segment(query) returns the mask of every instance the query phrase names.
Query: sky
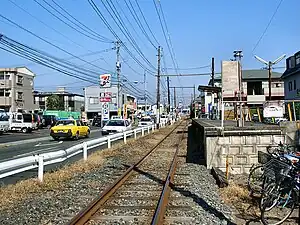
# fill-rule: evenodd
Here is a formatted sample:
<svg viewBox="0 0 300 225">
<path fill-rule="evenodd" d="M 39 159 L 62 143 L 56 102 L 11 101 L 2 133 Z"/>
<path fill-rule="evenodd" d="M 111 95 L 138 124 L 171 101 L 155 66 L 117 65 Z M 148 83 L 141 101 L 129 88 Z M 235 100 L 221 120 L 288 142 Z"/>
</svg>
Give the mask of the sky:
<svg viewBox="0 0 300 225">
<path fill-rule="evenodd" d="M 245 1 L 231 0 L 227 1 L 221 0 L 160 0 L 160 7 L 157 0 L 138 0 L 138 6 L 136 0 L 93 0 L 102 13 L 115 34 L 119 37 L 125 46 L 121 46 L 121 74 L 126 77 L 127 87 L 134 93 L 142 95 L 144 89 L 143 78 L 145 68 L 151 71 L 146 72 L 147 84 L 147 89 L 154 101 L 156 91 L 157 45 L 163 47 L 161 60 L 162 74 L 176 74 L 175 67 L 179 68 L 179 73 L 210 73 L 211 56 L 215 58 L 215 72 L 220 72 L 221 61 L 233 59 L 233 50 L 242 50 L 244 55 L 242 63 L 244 69 L 260 69 L 264 66 L 253 57 L 257 55 L 267 60 L 274 60 L 283 54 L 292 55 L 299 50 L 299 41 L 300 31 L 297 27 L 298 13 L 300 1 L 294 0 L 283 0 L 280 5 L 266 32 L 264 32 L 281 0 L 259 0 Z M 96 77 L 104 73 L 115 73 L 116 50 L 112 50 L 114 43 L 104 43 L 91 37 L 88 33 L 77 28 L 79 32 L 57 19 L 53 14 L 75 27 L 65 17 L 74 21 L 55 4 L 57 4 L 92 31 L 102 35 L 113 42 L 117 39 L 92 8 L 88 0 L 1 0 L 0 17 L 0 33 L 16 41 L 56 57 L 93 71 Z M 26 66 L 36 74 L 35 83 L 35 89 L 41 91 L 48 91 L 55 90 L 57 86 L 66 86 L 68 90 L 78 93 L 83 93 L 83 88 L 93 84 L 63 74 L 43 66 L 36 64 L 0 49 L 0 67 Z M 197 77 L 171 77 L 170 86 L 183 87 L 189 87 L 208 84 L 209 76 L 199 76 Z M 110 14 L 114 15 L 112 10 L 107 11 L 103 3 L 109 8 L 108 2 L 116 8 L 125 25 L 137 47 L 131 45 L 132 40 L 128 40 L 115 23 Z M 178 88 L 177 93 L 178 101 L 189 102 L 193 90 Z M 163 23 L 162 11 L 167 25 L 165 29 L 166 39 L 164 36 L 154 3 L 155 1 Z M 162 101 L 166 101 L 166 77 L 162 77 Z M 143 27 L 137 24 L 130 10 L 131 3 Z M 10 23 L 7 19 L 28 30 L 31 34 Z M 141 62 L 142 66 L 138 65 L 125 48 L 136 58 Z M 139 6 L 151 30 L 149 30 L 139 10 Z M 286 66 L 284 60 L 276 66 Z M 56 7 L 60 15 L 49 6 Z M 52 14 L 41 7 L 38 3 L 48 9 Z M 81 60 L 77 58 L 69 59 L 73 56 L 79 56 Z M 188 69 L 196 67 L 205 67 L 201 69 Z M 285 69 L 277 69 L 278 73 Z"/>
</svg>

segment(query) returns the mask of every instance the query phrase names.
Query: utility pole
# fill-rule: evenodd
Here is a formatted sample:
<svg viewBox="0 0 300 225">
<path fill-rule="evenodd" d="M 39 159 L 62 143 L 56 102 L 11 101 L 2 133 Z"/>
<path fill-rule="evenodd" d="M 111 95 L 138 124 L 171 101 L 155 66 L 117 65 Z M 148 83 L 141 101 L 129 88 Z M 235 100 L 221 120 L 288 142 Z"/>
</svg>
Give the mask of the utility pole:
<svg viewBox="0 0 300 225">
<path fill-rule="evenodd" d="M 167 87 L 168 91 L 167 89 L 168 93 L 168 115 L 170 112 L 170 105 L 171 107 L 170 98 L 170 86 L 169 82 L 170 84 L 169 77 L 167 77 Z"/>
<path fill-rule="evenodd" d="M 118 41 L 116 43 L 116 51 L 117 49 L 116 54 L 117 54 L 116 59 L 116 64 L 117 80 L 118 80 L 117 87 L 117 104 L 118 112 L 118 116 L 121 116 L 120 99 L 121 101 L 120 94 L 120 75 L 121 71 L 120 54 L 120 43 L 122 42 Z M 121 105 L 122 107 L 122 104 Z"/>
<path fill-rule="evenodd" d="M 147 103 L 146 90 L 147 86 L 146 88 L 146 69 L 144 72 L 144 98 L 145 108 L 145 112 L 147 112 Z"/>
<path fill-rule="evenodd" d="M 242 70 L 241 59 L 243 56 L 242 51 L 240 50 L 236 50 L 238 51 L 234 51 L 234 56 L 235 60 L 239 62 L 238 68 L 239 86 L 238 96 L 239 102 L 239 114 L 238 127 L 242 127 L 244 126 L 243 122 L 242 109 Z"/>
<path fill-rule="evenodd" d="M 272 73 L 272 66 L 276 64 L 282 60 L 286 56 L 285 54 L 281 56 L 274 61 L 273 62 L 271 61 L 267 61 L 255 55 L 254 57 L 259 61 L 266 65 L 267 65 L 268 73 L 269 85 L 268 83 L 269 89 L 269 101 L 271 101 L 271 95 Z"/>
<path fill-rule="evenodd" d="M 194 118 L 197 118 L 196 113 L 196 89 L 195 84 L 193 90 L 194 104 Z"/>
<path fill-rule="evenodd" d="M 157 77 L 157 128 L 159 128 L 160 118 L 160 69 L 161 53 L 161 46 L 158 46 L 158 56 L 157 54 L 158 60 Z"/>
<path fill-rule="evenodd" d="M 174 113 L 176 113 L 176 89 L 174 86 Z"/>
<path fill-rule="evenodd" d="M 212 67 L 211 68 L 212 72 L 211 70 L 212 82 L 212 87 L 214 87 L 214 80 L 215 70 L 215 66 L 214 57 L 212 57 L 212 66 L 211 64 Z"/>
</svg>

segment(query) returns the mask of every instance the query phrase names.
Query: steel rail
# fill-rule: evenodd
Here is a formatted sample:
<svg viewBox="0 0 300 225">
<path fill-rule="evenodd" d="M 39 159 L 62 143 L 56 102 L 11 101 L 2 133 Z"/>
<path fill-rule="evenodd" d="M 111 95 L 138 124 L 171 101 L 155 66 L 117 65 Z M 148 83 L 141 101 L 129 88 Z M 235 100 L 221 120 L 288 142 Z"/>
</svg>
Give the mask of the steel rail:
<svg viewBox="0 0 300 225">
<path fill-rule="evenodd" d="M 171 189 L 170 185 L 173 184 L 174 180 L 174 175 L 175 175 L 178 157 L 179 150 L 179 146 L 184 136 L 184 132 L 183 132 L 179 142 L 178 143 L 176 147 L 176 150 L 167 176 L 164 183 L 163 189 L 160 196 L 158 203 L 153 216 L 152 218 L 151 225 L 158 225 L 163 224 L 164 217 L 166 210 L 171 190 Z M 188 122 L 187 124 L 184 129 L 188 126 Z"/>
<path fill-rule="evenodd" d="M 71 225 L 82 225 L 89 221 L 89 220 L 101 207 L 124 183 L 131 175 L 137 167 L 143 163 L 148 156 L 150 156 L 161 143 L 166 139 L 180 126 L 183 121 L 182 121 L 177 125 L 161 140 L 144 156 L 136 163 L 126 170 L 122 176 L 120 177 L 97 197 L 86 207 L 82 210 L 76 215 L 72 219 L 68 224 Z"/>
</svg>

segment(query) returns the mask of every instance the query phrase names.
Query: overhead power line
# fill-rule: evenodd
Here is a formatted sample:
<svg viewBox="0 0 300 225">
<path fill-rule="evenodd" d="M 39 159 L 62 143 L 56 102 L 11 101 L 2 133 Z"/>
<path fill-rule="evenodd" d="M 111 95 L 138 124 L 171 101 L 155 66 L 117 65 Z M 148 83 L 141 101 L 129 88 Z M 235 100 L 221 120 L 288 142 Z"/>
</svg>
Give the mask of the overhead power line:
<svg viewBox="0 0 300 225">
<path fill-rule="evenodd" d="M 82 68 L 78 66 L 59 59 L 46 53 L 39 50 L 35 49 L 13 40 L 3 35 L 0 35 L 0 43 L 3 47 L 1 49 L 29 60 L 39 64 L 55 70 L 72 77 L 86 81 L 92 83 L 99 81 L 97 75 L 92 71 Z"/>
<path fill-rule="evenodd" d="M 145 23 L 153 38 L 158 46 L 160 45 L 151 29 L 143 13 L 142 9 L 141 9 L 139 4 L 138 1 L 139 0 L 135 0 L 136 3 L 140 12 Z"/>
<path fill-rule="evenodd" d="M 116 9 L 113 3 L 111 1 L 111 3 L 107 0 L 106 1 L 108 6 L 108 8 L 104 2 L 104 0 L 101 0 L 101 1 L 105 8 L 112 18 L 115 23 L 126 38 L 141 57 L 151 68 L 155 69 L 155 67 L 147 58 L 141 50 L 139 46 L 137 44 L 135 40 L 132 36 L 128 29 L 127 29 L 125 24 L 124 22 L 116 10 Z"/>
<path fill-rule="evenodd" d="M 272 15 L 272 16 L 269 21 L 261 36 L 260 36 L 253 49 L 252 52 L 253 53 L 256 49 L 265 35 L 272 22 L 275 17 L 275 16 L 277 13 L 283 1 L 284 0 L 280 0 L 273 14 Z"/>
<path fill-rule="evenodd" d="M 88 30 L 83 28 L 74 22 L 64 15 L 50 4 L 47 2 L 43 0 L 42 1 L 55 11 L 74 25 L 72 25 L 68 23 L 64 20 L 52 12 L 46 7 L 42 4 L 36 0 L 34 0 L 36 3 L 50 14 L 63 23 L 72 29 L 85 36 L 93 40 L 103 42 L 112 43 L 113 41 L 105 37 L 96 35 Z M 75 28 L 74 26 L 75 24 Z"/>
<path fill-rule="evenodd" d="M 105 71 L 110 72 L 110 71 L 100 67 L 85 60 L 73 54 L 58 46 L 52 43 L 44 38 L 43 38 L 31 31 L 23 27 L 15 22 L 0 14 L 0 17 L 13 24 L 19 28 L 23 30 L 37 38 L 50 45 L 71 56 L 90 65 L 97 68 L 102 70 Z"/>
<path fill-rule="evenodd" d="M 194 70 L 207 68 L 211 67 L 211 65 L 208 65 L 199 67 L 183 68 L 164 68 L 167 69 L 172 70 L 176 70 L 177 69 L 181 71 L 182 70 Z"/>
<path fill-rule="evenodd" d="M 139 61 L 135 56 L 121 40 L 119 36 L 117 34 L 112 28 L 110 24 L 108 22 L 105 17 L 101 12 L 97 6 L 94 2 L 93 0 L 88 0 L 89 3 L 92 8 L 96 13 L 98 16 L 110 31 L 121 44 L 124 48 L 126 52 L 130 55 L 130 57 L 134 59 L 134 60 L 139 66 L 148 71 L 152 73 L 154 72 L 150 70 Z"/>
<path fill-rule="evenodd" d="M 124 0 L 126 5 L 135 21 L 138 26 L 146 38 L 155 49 L 157 49 L 157 48 L 150 38 L 139 18 L 133 5 L 130 0 L 128 5 L 128 3 L 127 0 Z"/>
</svg>

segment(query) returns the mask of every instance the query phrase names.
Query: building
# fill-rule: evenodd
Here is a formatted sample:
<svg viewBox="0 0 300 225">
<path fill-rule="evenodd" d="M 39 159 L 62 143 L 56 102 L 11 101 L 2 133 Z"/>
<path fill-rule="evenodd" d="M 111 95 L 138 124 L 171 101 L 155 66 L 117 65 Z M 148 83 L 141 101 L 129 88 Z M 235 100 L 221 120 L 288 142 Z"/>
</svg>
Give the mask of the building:
<svg viewBox="0 0 300 225">
<path fill-rule="evenodd" d="M 34 86 L 34 82 L 35 74 L 26 67 L 18 67 L 16 68 L 0 68 L 0 108 L 4 109 L 10 112 L 15 112 L 19 110 L 25 110 L 30 111 L 35 109 L 33 94 Z"/>
<path fill-rule="evenodd" d="M 263 103 L 269 100 L 269 77 L 268 70 L 242 70 L 242 89 L 241 87 L 242 95 L 242 100 L 247 101 L 247 105 L 263 105 Z M 222 72 L 223 82 L 221 77 L 216 77 L 214 86 L 218 87 L 222 87 L 223 93 L 223 101 L 237 101 L 237 93 L 239 89 L 238 78 L 238 70 L 236 66 L 238 62 L 236 61 L 229 61 L 225 62 L 222 62 Z M 277 72 L 272 72 L 271 83 L 271 92 L 272 100 L 284 100 L 284 82 L 281 78 L 282 74 Z M 212 80 L 210 80 L 208 85 L 212 85 Z"/>
<path fill-rule="evenodd" d="M 284 82 L 285 98 L 287 100 L 299 100 L 300 98 L 300 51 L 286 59 L 286 70 L 283 74 L 281 78 L 282 78 Z"/>
<path fill-rule="evenodd" d="M 65 88 L 64 87 L 60 87 L 54 92 L 39 92 L 35 91 L 34 94 L 34 100 L 36 105 L 36 109 L 47 110 L 47 98 L 52 95 L 58 95 L 60 98 L 64 103 L 64 110 L 67 111 L 82 111 L 84 108 L 84 96 L 79 94 L 67 92 Z"/>
<path fill-rule="evenodd" d="M 236 110 L 234 102 L 238 101 L 239 83 L 239 77 L 241 73 L 242 75 L 241 86 L 242 100 L 248 103 L 244 105 L 248 108 L 253 108 L 262 107 L 265 102 L 269 100 L 269 77 L 268 70 L 242 70 L 238 61 L 222 61 L 222 71 L 221 76 L 215 77 L 214 82 L 214 87 L 222 87 L 222 95 L 216 92 L 212 92 L 207 90 L 201 92 L 202 101 L 201 102 L 203 107 L 202 109 L 202 113 L 210 114 L 212 109 L 220 109 L 221 97 L 223 97 L 223 101 L 225 104 L 225 110 L 232 110 L 234 113 L 231 115 L 236 115 Z M 282 74 L 277 72 L 272 72 L 271 85 L 271 100 L 277 100 L 279 101 L 284 100 L 284 83 L 281 78 Z M 210 80 L 208 85 L 212 87 L 212 80 Z M 199 90 L 202 88 L 199 86 Z"/>
<path fill-rule="evenodd" d="M 108 88 L 100 88 L 100 86 L 92 86 L 86 87 L 84 91 L 85 101 L 85 110 L 87 114 L 87 118 L 91 119 L 92 118 L 97 115 L 101 115 L 102 107 L 102 103 L 99 99 L 106 95 L 103 93 L 105 93 L 109 96 L 110 100 L 109 108 L 110 114 L 111 115 L 117 115 L 118 113 L 118 103 L 117 105 L 118 97 L 118 89 L 116 85 Z M 120 96 L 119 103 L 122 113 L 124 105 L 126 105 L 127 109 L 127 111 L 131 112 L 136 110 L 137 108 L 136 99 L 134 96 L 130 95 L 127 93 L 121 88 L 120 92 Z"/>
</svg>

